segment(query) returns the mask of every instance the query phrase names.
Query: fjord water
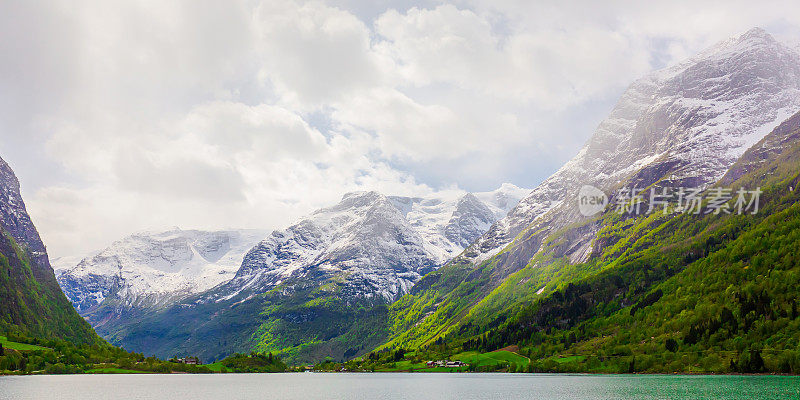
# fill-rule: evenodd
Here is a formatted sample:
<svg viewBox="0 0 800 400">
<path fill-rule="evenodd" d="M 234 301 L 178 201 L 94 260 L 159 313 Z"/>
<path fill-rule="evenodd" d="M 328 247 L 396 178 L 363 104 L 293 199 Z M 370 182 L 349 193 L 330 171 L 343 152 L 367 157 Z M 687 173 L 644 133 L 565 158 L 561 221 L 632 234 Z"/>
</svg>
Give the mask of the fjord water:
<svg viewBox="0 0 800 400">
<path fill-rule="evenodd" d="M 140 400 L 186 398 L 197 400 L 284 399 L 292 400 L 337 399 L 417 399 L 426 398 L 467 400 L 490 399 L 600 399 L 606 400 L 693 399 L 785 399 L 800 398 L 800 377 L 772 376 L 682 376 L 656 375 L 571 375 L 525 374 L 329 374 L 296 373 L 290 374 L 147 375 L 73 375 L 51 376 L 0 376 L 0 400 L 57 399 L 64 400 L 129 399 Z"/>
</svg>

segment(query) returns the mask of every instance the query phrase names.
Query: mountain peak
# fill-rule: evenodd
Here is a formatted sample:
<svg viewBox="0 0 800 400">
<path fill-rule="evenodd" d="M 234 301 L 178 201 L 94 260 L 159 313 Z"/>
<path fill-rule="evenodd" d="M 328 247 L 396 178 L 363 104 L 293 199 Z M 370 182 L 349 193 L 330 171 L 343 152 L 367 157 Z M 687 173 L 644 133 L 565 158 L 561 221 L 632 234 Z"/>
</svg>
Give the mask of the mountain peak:
<svg viewBox="0 0 800 400">
<path fill-rule="evenodd" d="M 341 199 L 340 203 L 356 202 L 369 201 L 374 201 L 386 196 L 376 191 L 372 190 L 370 191 L 356 191 L 345 193 Z"/>
<path fill-rule="evenodd" d="M 465 202 L 469 202 L 473 203 L 475 202 L 480 203 L 480 201 L 472 192 L 468 192 L 459 199 L 459 203 Z"/>
<path fill-rule="evenodd" d="M 739 41 L 745 41 L 754 39 L 767 41 L 774 42 L 775 40 L 767 31 L 762 28 L 758 27 L 754 27 L 743 34 L 739 36 Z"/>
<path fill-rule="evenodd" d="M 379 192 L 372 190 L 356 190 L 358 191 L 354 191 L 348 192 L 343 195 L 342 200 L 343 200 L 354 197 L 360 197 L 374 195 L 379 194 Z"/>
</svg>

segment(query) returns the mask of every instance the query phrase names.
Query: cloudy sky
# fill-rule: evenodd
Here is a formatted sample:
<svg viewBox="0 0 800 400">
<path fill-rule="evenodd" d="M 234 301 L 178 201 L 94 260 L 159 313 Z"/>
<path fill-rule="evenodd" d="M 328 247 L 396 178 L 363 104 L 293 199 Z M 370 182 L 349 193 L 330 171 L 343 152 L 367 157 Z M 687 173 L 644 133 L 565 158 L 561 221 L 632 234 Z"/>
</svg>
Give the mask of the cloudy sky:
<svg viewBox="0 0 800 400">
<path fill-rule="evenodd" d="M 532 188 L 574 155 L 628 84 L 649 71 L 669 65 L 723 39 L 759 25 L 785 41 L 800 38 L 800 8 L 792 2 L 677 2 L 543 2 L 494 0 L 449 2 L 357 1 L 324 2 L 187 0 L 126 2 L 5 1 L 0 9 L 0 155 L 12 165 L 21 181 L 28 208 L 53 256 L 77 255 L 102 247 L 131 232 L 172 227 L 212 229 L 234 227 L 275 229 L 316 208 L 334 203 L 347 191 L 372 189 L 394 194 L 426 194 L 442 190 L 490 191 L 505 181 Z"/>
</svg>

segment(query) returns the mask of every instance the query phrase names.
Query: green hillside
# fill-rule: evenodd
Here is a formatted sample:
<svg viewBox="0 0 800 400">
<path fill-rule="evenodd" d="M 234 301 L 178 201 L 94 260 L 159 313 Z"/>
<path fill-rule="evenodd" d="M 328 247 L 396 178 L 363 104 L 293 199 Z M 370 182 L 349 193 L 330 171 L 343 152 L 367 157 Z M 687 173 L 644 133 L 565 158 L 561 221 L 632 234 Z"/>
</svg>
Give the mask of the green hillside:
<svg viewBox="0 0 800 400">
<path fill-rule="evenodd" d="M 310 289 L 296 291 L 290 296 L 280 295 L 284 285 L 280 285 L 263 296 L 264 305 L 261 314 L 264 319 L 252 336 L 256 351 L 277 353 L 291 362 L 317 362 L 329 357 L 336 359 L 348 359 L 366 352 L 385 341 L 387 336 L 384 328 L 386 319 L 386 305 L 381 301 L 374 301 L 367 299 L 352 299 L 340 295 L 336 283 Z"/>
<path fill-rule="evenodd" d="M 79 343 L 94 343 L 102 341 L 87 322 L 79 316 L 65 297 L 56 283 L 52 270 L 48 268 L 53 280 L 37 278 L 33 271 L 35 261 L 30 258 L 29 253 L 22 249 L 10 235 L 3 231 L 0 237 L 0 331 L 18 333 L 30 336 L 45 338 L 58 338 Z"/>
<path fill-rule="evenodd" d="M 199 303 L 191 298 L 178 305 L 138 319 L 123 330 L 103 333 L 113 343 L 119 343 L 121 338 L 133 347 L 163 357 L 170 357 L 175 354 L 190 354 L 199 356 L 205 360 L 219 360 L 233 353 L 254 351 L 279 355 L 289 363 L 304 363 L 321 361 L 328 357 L 343 360 L 365 353 L 386 340 L 387 305 L 382 300 L 356 299 L 343 296 L 336 280 L 332 278 L 329 283 L 320 286 L 299 284 L 294 281 L 288 281 L 267 292 L 235 305 L 232 301 Z M 212 320 L 207 315 L 215 315 Z"/>
</svg>

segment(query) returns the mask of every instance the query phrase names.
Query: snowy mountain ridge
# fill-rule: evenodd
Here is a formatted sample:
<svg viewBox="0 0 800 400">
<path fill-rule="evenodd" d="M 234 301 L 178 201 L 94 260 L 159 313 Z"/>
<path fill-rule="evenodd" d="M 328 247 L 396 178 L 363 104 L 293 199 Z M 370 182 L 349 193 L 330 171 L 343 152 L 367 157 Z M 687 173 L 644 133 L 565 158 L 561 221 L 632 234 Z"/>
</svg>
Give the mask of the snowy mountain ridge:
<svg viewBox="0 0 800 400">
<path fill-rule="evenodd" d="M 225 289 L 225 299 L 244 291 L 253 294 L 281 283 L 282 279 L 312 264 L 329 272 L 344 270 L 366 278 L 379 289 L 365 288 L 364 292 L 376 291 L 388 299 L 405 292 L 427 271 L 442 264 L 459 252 L 517 203 L 528 191 L 508 183 L 494 191 L 471 194 L 456 190 L 440 192 L 428 198 L 395 196 L 385 196 L 376 192 L 357 192 L 345 194 L 339 205 L 316 211 L 286 230 L 272 232 L 254 230 L 206 231 L 173 229 L 165 232 L 150 231 L 135 233 L 83 258 L 63 257 L 55 261 L 58 282 L 74 306 L 86 317 L 102 305 L 108 305 L 117 315 L 124 311 L 162 308 L 219 286 Z M 382 228 L 399 231 L 390 244 L 374 240 Z M 382 268 L 360 271 L 390 259 L 397 271 Z M 267 255 L 262 248 L 281 248 Z"/>
<path fill-rule="evenodd" d="M 514 206 L 529 191 L 510 184 L 505 184 L 495 191 L 478 193 L 444 192 L 425 198 L 420 197 L 386 196 L 377 192 L 356 192 L 345 194 L 338 205 L 318 210 L 287 229 L 276 231 L 256 246 L 245 256 L 242 266 L 232 280 L 211 291 L 207 301 L 222 301 L 234 298 L 246 299 L 283 283 L 289 280 L 321 281 L 339 275 L 346 276 L 346 295 L 361 297 L 379 296 L 390 302 L 406 292 L 425 274 L 437 268 L 456 255 Z"/>
</svg>

